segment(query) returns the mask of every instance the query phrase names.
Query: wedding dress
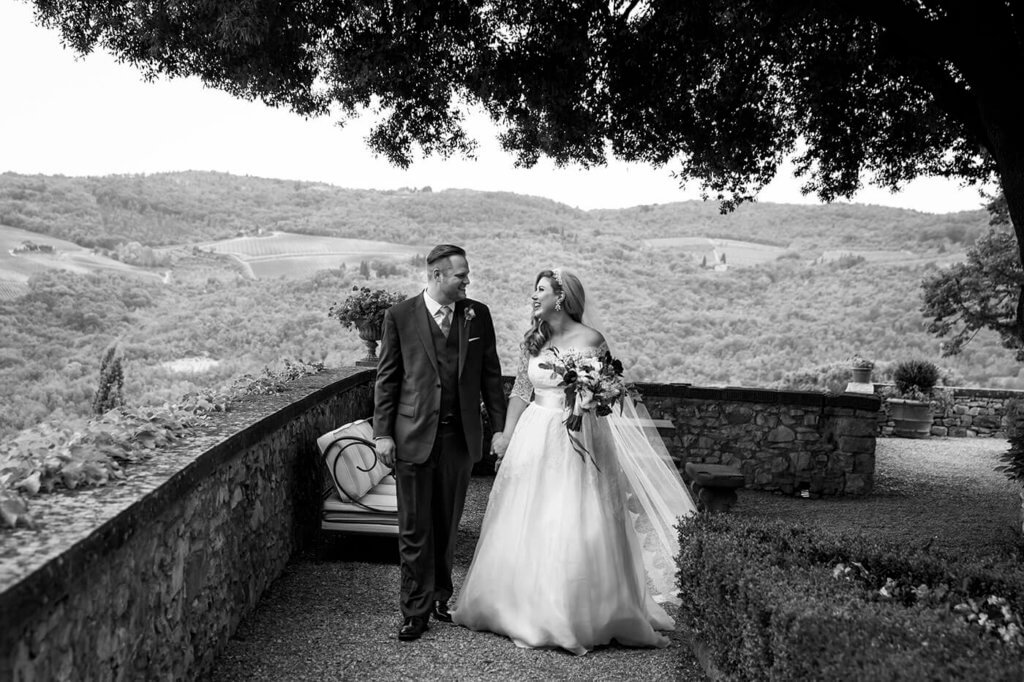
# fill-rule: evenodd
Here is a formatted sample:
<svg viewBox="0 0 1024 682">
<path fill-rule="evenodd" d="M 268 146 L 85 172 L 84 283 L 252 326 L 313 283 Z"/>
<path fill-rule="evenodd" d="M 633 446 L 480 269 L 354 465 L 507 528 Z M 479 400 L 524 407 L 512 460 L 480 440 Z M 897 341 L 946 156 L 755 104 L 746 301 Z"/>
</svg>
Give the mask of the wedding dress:
<svg viewBox="0 0 1024 682">
<path fill-rule="evenodd" d="M 517 423 L 491 491 L 474 557 L 453 610 L 454 622 L 475 630 L 484 630 L 508 636 L 520 647 L 560 647 L 578 655 L 613 640 L 625 646 L 664 647 L 669 639 L 657 631 L 674 629 L 674 621 L 655 599 L 655 592 L 663 601 L 674 587 L 676 543 L 672 526 L 676 516 L 694 513 L 695 508 L 666 452 L 649 455 L 646 469 L 631 460 L 647 445 L 638 444 L 635 412 L 599 418 L 587 412 L 580 432 L 574 433 L 589 453 L 586 461 L 572 445 L 564 423 L 564 391 L 551 371 L 538 366 L 551 354 L 546 350 L 536 357 L 525 356 L 512 394 L 530 402 Z M 666 485 L 663 480 L 671 480 L 667 503 L 648 489 Z M 660 505 L 666 519 L 659 530 L 650 507 Z M 603 355 L 607 347 L 584 349 L 585 354 Z"/>
</svg>

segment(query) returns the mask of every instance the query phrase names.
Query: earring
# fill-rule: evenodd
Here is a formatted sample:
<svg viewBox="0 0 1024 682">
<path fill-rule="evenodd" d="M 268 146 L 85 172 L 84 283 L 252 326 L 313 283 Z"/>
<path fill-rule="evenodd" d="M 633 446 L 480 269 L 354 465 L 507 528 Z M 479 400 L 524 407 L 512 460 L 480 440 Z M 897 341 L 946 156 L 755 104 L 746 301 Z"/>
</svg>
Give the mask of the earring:
<svg viewBox="0 0 1024 682">
<path fill-rule="evenodd" d="M 557 311 L 561 311 L 562 307 L 561 306 L 561 300 L 559 299 L 560 300 L 556 300 L 556 305 L 555 303 L 554 310 Z"/>
</svg>

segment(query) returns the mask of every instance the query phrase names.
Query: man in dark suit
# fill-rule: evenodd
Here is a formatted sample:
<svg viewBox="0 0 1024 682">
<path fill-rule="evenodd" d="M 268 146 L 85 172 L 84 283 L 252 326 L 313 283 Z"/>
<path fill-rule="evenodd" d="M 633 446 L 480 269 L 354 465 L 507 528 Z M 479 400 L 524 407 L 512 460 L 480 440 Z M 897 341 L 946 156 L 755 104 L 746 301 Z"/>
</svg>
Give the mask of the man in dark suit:
<svg viewBox="0 0 1024 682">
<path fill-rule="evenodd" d="M 463 248 L 440 244 L 427 257 L 428 285 L 421 294 L 395 305 L 385 313 L 375 392 L 374 433 L 378 455 L 388 466 L 394 466 L 397 483 L 401 588 L 401 609 L 404 619 L 398 638 L 404 641 L 418 639 L 427 628 L 430 614 L 440 621 L 451 622 L 448 602 L 453 592 L 451 575 L 455 541 L 473 463 L 481 459 L 483 446 L 480 404 L 482 398 L 495 432 L 490 449 L 503 453 L 505 444 L 502 432 L 506 406 L 492 320 L 487 307 L 466 297 L 470 269 Z"/>
</svg>

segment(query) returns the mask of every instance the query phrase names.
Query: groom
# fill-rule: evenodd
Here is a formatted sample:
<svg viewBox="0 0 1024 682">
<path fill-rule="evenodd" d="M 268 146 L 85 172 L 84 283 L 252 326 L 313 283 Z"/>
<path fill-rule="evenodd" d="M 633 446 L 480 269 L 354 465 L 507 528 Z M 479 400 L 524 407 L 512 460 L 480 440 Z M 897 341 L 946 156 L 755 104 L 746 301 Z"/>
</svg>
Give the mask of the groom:
<svg viewBox="0 0 1024 682">
<path fill-rule="evenodd" d="M 453 245 L 438 245 L 427 256 L 427 288 L 420 294 L 393 306 L 385 314 L 375 391 L 374 434 L 379 458 L 394 469 L 397 482 L 402 624 L 398 639 L 405 641 L 418 639 L 427 628 L 430 613 L 439 621 L 451 622 L 448 601 L 454 593 L 451 574 L 456 536 L 473 463 L 482 458 L 481 397 L 487 410 L 495 433 L 491 448 L 504 449 L 502 432 L 506 406 L 492 320 L 487 307 L 466 297 L 470 269 L 463 249 Z"/>
</svg>

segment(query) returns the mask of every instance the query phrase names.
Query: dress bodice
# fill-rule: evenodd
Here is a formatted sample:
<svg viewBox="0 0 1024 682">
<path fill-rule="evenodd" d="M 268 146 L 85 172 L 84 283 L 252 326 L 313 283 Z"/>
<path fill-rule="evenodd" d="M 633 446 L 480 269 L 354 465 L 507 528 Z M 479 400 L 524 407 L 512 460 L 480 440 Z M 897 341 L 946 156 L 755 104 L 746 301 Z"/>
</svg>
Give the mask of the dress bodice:
<svg viewBox="0 0 1024 682">
<path fill-rule="evenodd" d="M 565 405 L 564 387 L 559 386 L 561 378 L 552 371 L 541 367 L 544 362 L 551 359 L 551 353 L 543 352 L 537 356 L 530 358 L 528 369 L 528 377 L 534 389 L 533 402 L 539 406 L 554 409 L 563 409 Z"/>
<path fill-rule="evenodd" d="M 529 403 L 529 393 L 532 389 L 534 403 L 541 407 L 553 409 L 563 409 L 565 403 L 564 386 L 560 386 L 561 377 L 550 369 L 541 367 L 541 365 L 555 360 L 555 354 L 551 348 L 545 348 L 536 356 L 526 356 L 525 368 L 521 366 L 513 393 Z M 572 348 L 564 349 L 563 352 L 577 352 L 582 355 L 591 357 L 603 355 L 608 347 L 602 343 L 602 347 L 589 347 L 580 349 Z"/>
</svg>

